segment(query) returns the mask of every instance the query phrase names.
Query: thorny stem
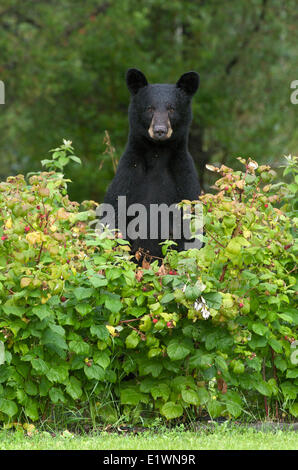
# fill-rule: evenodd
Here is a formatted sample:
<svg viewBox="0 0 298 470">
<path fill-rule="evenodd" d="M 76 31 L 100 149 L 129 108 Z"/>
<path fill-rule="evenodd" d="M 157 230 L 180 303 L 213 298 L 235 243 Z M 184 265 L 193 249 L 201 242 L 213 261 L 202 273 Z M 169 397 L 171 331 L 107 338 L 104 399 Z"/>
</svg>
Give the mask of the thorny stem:
<svg viewBox="0 0 298 470">
<path fill-rule="evenodd" d="M 38 257 L 36 263 L 36 264 L 40 264 L 39 263 L 41 256 L 42 251 L 44 242 L 42 242 L 41 245 Z"/>
<path fill-rule="evenodd" d="M 268 397 L 264 396 L 264 403 L 266 415 L 267 419 L 269 416 L 269 412 L 267 398 Z M 265 358 L 263 359 L 262 372 L 263 380 L 266 381 L 265 364 Z"/>
<path fill-rule="evenodd" d="M 276 382 L 278 385 L 278 380 L 277 376 L 276 367 L 274 361 L 275 355 L 274 350 L 270 346 L 272 359 L 273 369 L 273 375 Z M 276 415 L 276 419 L 279 420 L 278 406 L 278 402 L 276 399 L 275 405 L 276 409 L 275 411 Z"/>
<path fill-rule="evenodd" d="M 136 331 L 143 341 L 147 338 L 146 337 L 141 331 L 134 327 L 128 324 L 127 325 L 128 327 Z"/>
</svg>

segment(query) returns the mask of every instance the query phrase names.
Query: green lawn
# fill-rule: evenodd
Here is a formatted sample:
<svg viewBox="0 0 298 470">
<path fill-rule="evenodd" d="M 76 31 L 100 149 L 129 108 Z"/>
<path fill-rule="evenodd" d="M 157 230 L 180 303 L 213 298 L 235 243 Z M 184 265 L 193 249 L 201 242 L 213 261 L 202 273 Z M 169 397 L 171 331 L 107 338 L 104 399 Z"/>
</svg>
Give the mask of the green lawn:
<svg viewBox="0 0 298 470">
<path fill-rule="evenodd" d="M 231 429 L 222 427 L 212 431 L 204 431 L 194 432 L 177 430 L 165 431 L 161 433 L 145 432 L 137 435 L 110 433 L 103 432 L 81 435 L 75 435 L 65 432 L 53 437 L 48 432 L 38 432 L 30 437 L 19 432 L 9 431 L 0 431 L 0 450 L 67 450 L 186 450 L 298 450 L 298 433 L 294 431 L 275 431 L 262 432 L 251 429 Z"/>
</svg>

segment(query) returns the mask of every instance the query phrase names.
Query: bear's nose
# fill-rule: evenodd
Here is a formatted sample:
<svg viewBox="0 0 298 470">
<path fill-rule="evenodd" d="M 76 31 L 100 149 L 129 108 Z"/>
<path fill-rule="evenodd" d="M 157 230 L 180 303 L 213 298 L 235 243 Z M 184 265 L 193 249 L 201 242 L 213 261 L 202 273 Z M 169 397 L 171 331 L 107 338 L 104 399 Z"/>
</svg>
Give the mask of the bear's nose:
<svg viewBox="0 0 298 470">
<path fill-rule="evenodd" d="M 166 135 L 168 131 L 167 127 L 163 125 L 158 125 L 160 126 L 154 126 L 154 136 L 158 138 L 162 138 Z"/>
</svg>

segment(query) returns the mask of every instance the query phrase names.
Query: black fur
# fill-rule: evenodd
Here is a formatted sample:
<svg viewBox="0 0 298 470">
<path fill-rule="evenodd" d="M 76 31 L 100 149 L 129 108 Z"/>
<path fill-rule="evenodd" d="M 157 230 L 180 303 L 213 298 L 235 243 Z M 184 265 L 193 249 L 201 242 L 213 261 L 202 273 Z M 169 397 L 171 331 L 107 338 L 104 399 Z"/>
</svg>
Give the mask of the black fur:
<svg viewBox="0 0 298 470">
<path fill-rule="evenodd" d="M 127 145 L 119 163 L 116 174 L 106 194 L 104 202 L 113 205 L 117 213 L 117 197 L 122 195 L 127 197 L 127 207 L 134 203 L 141 203 L 147 207 L 151 204 L 160 204 L 164 203 L 168 205 L 179 202 L 184 199 L 195 200 L 200 193 L 200 189 L 196 170 L 191 156 L 188 151 L 188 141 L 189 127 L 192 119 L 191 106 L 191 99 L 199 85 L 199 77 L 197 73 L 191 72 L 182 75 L 176 84 L 148 84 L 147 80 L 143 73 L 135 69 L 129 69 L 126 78 L 128 88 L 132 94 L 128 112 L 130 128 Z M 163 240 L 138 239 L 131 242 L 133 253 L 140 247 L 147 251 L 154 256 L 162 256 L 159 243 Z M 149 136 L 148 130 L 153 118 L 160 124 L 166 125 L 169 119 L 172 135 L 164 140 L 157 140 Z M 184 245 L 183 240 L 176 240 L 178 244 L 177 250 L 182 250 Z"/>
</svg>

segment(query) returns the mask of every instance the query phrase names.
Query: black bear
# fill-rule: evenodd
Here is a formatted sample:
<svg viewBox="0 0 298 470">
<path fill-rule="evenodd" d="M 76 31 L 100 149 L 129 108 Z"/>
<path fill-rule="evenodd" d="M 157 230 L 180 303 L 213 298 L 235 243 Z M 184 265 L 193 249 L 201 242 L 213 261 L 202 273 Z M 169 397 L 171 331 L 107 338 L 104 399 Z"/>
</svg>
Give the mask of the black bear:
<svg viewBox="0 0 298 470">
<path fill-rule="evenodd" d="M 150 208 L 158 208 L 173 207 L 183 199 L 196 200 L 200 192 L 199 182 L 193 160 L 188 150 L 188 141 L 189 127 L 192 119 L 191 100 L 199 85 L 199 75 L 194 71 L 183 74 L 175 84 L 149 84 L 144 74 L 139 70 L 132 68 L 127 71 L 126 82 L 131 95 L 128 115 L 130 127 L 127 146 L 119 162 L 116 174 L 107 191 L 104 201 L 104 205 L 109 204 L 115 209 L 115 218 L 112 224 L 124 233 L 124 238 L 130 241 L 133 254 L 140 249 L 154 257 L 162 257 L 162 252 L 159 243 L 171 237 L 178 245 L 174 248 L 180 251 L 184 249 L 184 236 L 175 236 L 175 217 L 171 212 L 168 223 L 169 233 L 167 234 L 161 227 L 166 218 L 163 211 L 159 211 L 156 220 L 156 211 L 149 215 Z M 145 216 L 141 217 L 142 208 L 147 211 Z M 137 212 L 139 217 L 133 218 Z M 121 217 L 122 223 L 118 223 Z"/>
</svg>

